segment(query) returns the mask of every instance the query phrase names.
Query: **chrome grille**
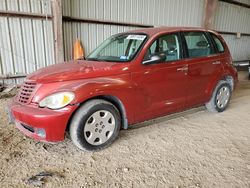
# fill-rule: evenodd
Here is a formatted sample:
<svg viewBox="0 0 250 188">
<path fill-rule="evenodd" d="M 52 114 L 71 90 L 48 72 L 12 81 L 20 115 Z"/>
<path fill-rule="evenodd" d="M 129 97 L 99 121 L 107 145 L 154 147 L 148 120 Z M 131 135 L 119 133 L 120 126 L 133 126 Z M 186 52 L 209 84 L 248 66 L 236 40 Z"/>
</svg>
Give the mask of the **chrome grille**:
<svg viewBox="0 0 250 188">
<path fill-rule="evenodd" d="M 25 81 L 21 87 L 17 97 L 18 102 L 23 103 L 21 104 L 26 104 L 30 102 L 32 95 L 36 87 L 36 83 L 31 81 Z"/>
</svg>

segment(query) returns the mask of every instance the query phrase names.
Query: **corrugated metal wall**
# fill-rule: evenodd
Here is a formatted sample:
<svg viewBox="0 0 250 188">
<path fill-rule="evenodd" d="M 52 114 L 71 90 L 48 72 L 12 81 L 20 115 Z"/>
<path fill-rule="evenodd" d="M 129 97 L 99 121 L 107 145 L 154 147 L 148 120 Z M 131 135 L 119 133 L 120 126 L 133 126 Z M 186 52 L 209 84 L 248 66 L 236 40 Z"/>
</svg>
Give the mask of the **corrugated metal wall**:
<svg viewBox="0 0 250 188">
<path fill-rule="evenodd" d="M 68 0 L 63 1 L 63 16 L 70 16 L 80 18 L 104 20 L 144 24 L 148 24 L 158 26 L 162 25 L 175 26 L 201 26 L 202 24 L 204 6 L 205 0 L 153 0 Z M 91 51 L 106 38 L 115 33 L 133 29 L 137 27 L 113 26 L 98 24 L 74 23 L 64 22 L 63 25 L 64 38 L 65 54 L 65 59 L 68 60 L 72 58 L 72 46 L 74 41 L 78 38 L 80 38 L 87 54 Z"/>
<path fill-rule="evenodd" d="M 126 22 L 152 25 L 157 26 L 165 25 L 170 26 L 202 26 L 204 8 L 205 0 L 153 0 L 68 0 L 63 2 L 63 15 L 80 18 L 115 21 L 120 22 Z M 112 26 L 106 25 L 68 22 L 64 22 L 63 26 L 64 36 L 65 57 L 66 61 L 72 58 L 72 50 L 73 42 L 78 38 L 80 38 L 87 54 L 91 51 L 106 38 L 112 34 L 123 31 L 129 30 L 134 28 L 122 26 Z M 218 2 L 218 6 L 214 20 L 214 29 L 221 31 L 246 33 L 250 33 L 250 9 L 223 2 Z M 250 49 L 249 37 L 244 36 L 239 39 L 231 35 L 223 35 L 229 46 L 234 60 L 239 60 L 250 59 L 249 53 L 247 49 Z M 250 0 L 239 0 L 239 2 L 250 4 Z"/>
<path fill-rule="evenodd" d="M 32 72 L 38 69 L 55 63 L 54 57 L 53 34 L 52 21 L 43 19 L 21 18 L 0 16 L 0 75 L 27 74 Z M 9 11 L 23 12 L 34 13 L 46 14 L 51 15 L 51 8 L 50 1 L 30 0 L 0 0 L 0 10 Z M 14 78 L 13 80 L 9 80 L 9 82 L 14 82 Z M 18 79 L 18 83 L 22 81 L 21 79 Z"/>
<path fill-rule="evenodd" d="M 185 25 L 200 26 L 202 23 L 204 4 L 205 0 L 151 0 L 64 0 L 63 3 L 63 15 L 83 18 L 87 18 L 105 20 L 110 20 L 124 22 L 141 23 L 145 24 L 162 25 L 176 26 L 177 25 Z"/>
<path fill-rule="evenodd" d="M 237 37 L 233 35 L 223 35 L 223 37 L 227 43 L 230 50 L 231 54 L 233 58 L 233 60 L 237 61 L 248 60 L 250 59 L 250 37 L 248 36 L 243 36 L 239 39 L 235 38 Z"/>
<path fill-rule="evenodd" d="M 63 25 L 64 37 L 64 42 L 65 60 L 69 60 L 72 59 L 73 49 L 73 45 L 74 41 L 78 38 L 82 40 L 82 44 L 85 50 L 85 54 L 88 54 L 102 42 L 111 35 L 129 30 L 132 30 L 137 28 L 135 27 L 113 26 L 109 25 L 97 24 L 79 23 L 69 22 L 65 22 Z"/>
<path fill-rule="evenodd" d="M 203 22 L 205 0 L 107 0 L 62 0 L 63 6 L 63 15 L 79 18 L 128 23 L 132 23 L 145 24 L 157 26 L 165 25 L 170 26 L 201 26 Z M 0 75 L 13 74 L 26 74 L 45 66 L 50 65 L 55 63 L 54 50 L 54 41 L 52 20 L 28 18 L 23 18 L 0 16 Z M 80 37 L 87 55 L 91 51 L 105 39 L 113 34 L 134 29 L 138 27 L 124 26 L 119 26 L 104 24 L 85 23 L 64 21 L 63 26 L 65 60 L 72 59 L 72 47 L 75 40 Z M 219 1 L 214 20 L 214 25 L 216 30 L 231 32 L 250 33 L 250 9 Z M 34 13 L 51 15 L 51 0 L 0 0 L 0 10 Z M 250 47 L 249 36 L 242 36 L 239 40 L 233 35 L 223 35 L 229 46 L 235 60 L 239 60 L 250 59 L 249 51 Z M 250 0 L 237 0 L 240 2 L 250 4 Z"/>
<path fill-rule="evenodd" d="M 235 32 L 244 33 L 250 34 L 250 9 L 227 3 L 223 2 L 219 2 L 214 21 L 214 26 L 215 30 L 231 32 Z M 234 60 L 246 60 L 250 59 L 250 37 L 248 36 L 242 36 L 241 38 L 237 38 L 235 33 L 235 35 L 223 35 L 223 36 L 227 43 L 229 47 L 232 54 Z M 249 3 L 250 5 L 250 0 L 246 0 L 240 2 L 244 3 Z"/>
<path fill-rule="evenodd" d="M 218 5 L 218 7 L 215 16 L 214 22 L 214 26 L 216 30 L 233 32 L 248 33 L 250 33 L 250 9 L 227 3 L 223 2 L 219 2 Z"/>
</svg>

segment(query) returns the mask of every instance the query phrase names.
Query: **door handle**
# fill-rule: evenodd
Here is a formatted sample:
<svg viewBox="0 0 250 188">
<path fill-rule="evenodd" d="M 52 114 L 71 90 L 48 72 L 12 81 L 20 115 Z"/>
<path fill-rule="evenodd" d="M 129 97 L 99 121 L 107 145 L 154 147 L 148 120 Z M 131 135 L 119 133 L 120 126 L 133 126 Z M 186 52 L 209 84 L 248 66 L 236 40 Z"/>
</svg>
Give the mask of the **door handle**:
<svg viewBox="0 0 250 188">
<path fill-rule="evenodd" d="M 220 61 L 216 61 L 211 64 L 218 65 L 216 64 L 221 64 L 221 62 Z"/>
<path fill-rule="evenodd" d="M 185 67 L 177 68 L 177 71 L 181 71 L 185 72 L 188 71 L 188 66 L 183 66 Z"/>
</svg>

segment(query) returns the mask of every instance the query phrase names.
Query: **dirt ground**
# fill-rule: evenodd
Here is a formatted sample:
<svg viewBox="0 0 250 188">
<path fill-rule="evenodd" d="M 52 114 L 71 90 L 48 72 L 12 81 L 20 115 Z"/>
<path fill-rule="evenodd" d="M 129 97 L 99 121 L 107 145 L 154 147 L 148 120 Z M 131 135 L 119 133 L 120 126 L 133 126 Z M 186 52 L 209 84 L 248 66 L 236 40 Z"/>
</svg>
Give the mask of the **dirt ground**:
<svg viewBox="0 0 250 188">
<path fill-rule="evenodd" d="M 51 172 L 53 176 L 45 177 L 43 187 L 158 187 L 227 187 L 250 187 L 250 81 L 244 80 L 248 75 L 241 73 L 239 86 L 235 92 L 229 107 L 225 112 L 217 114 L 210 113 L 202 107 L 141 124 L 133 128 L 121 132 L 119 137 L 113 145 L 105 150 L 93 153 L 82 152 L 75 147 L 67 136 L 65 141 L 55 145 L 40 143 L 26 137 L 15 128 L 13 124 L 8 124 L 4 109 L 8 99 L 0 99 L 0 187 L 34 187 L 27 179 L 41 172 Z"/>
</svg>

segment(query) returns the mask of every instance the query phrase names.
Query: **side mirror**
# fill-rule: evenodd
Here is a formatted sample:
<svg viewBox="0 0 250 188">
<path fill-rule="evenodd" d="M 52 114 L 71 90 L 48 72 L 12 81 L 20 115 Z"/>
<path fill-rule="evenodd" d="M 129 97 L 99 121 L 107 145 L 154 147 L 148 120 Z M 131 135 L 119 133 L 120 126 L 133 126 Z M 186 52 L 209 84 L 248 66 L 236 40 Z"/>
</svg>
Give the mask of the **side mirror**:
<svg viewBox="0 0 250 188">
<path fill-rule="evenodd" d="M 159 63 L 166 60 L 166 56 L 163 52 L 162 54 L 156 55 L 152 55 L 149 60 L 143 61 L 142 64 L 145 65 L 150 64 Z"/>
</svg>

